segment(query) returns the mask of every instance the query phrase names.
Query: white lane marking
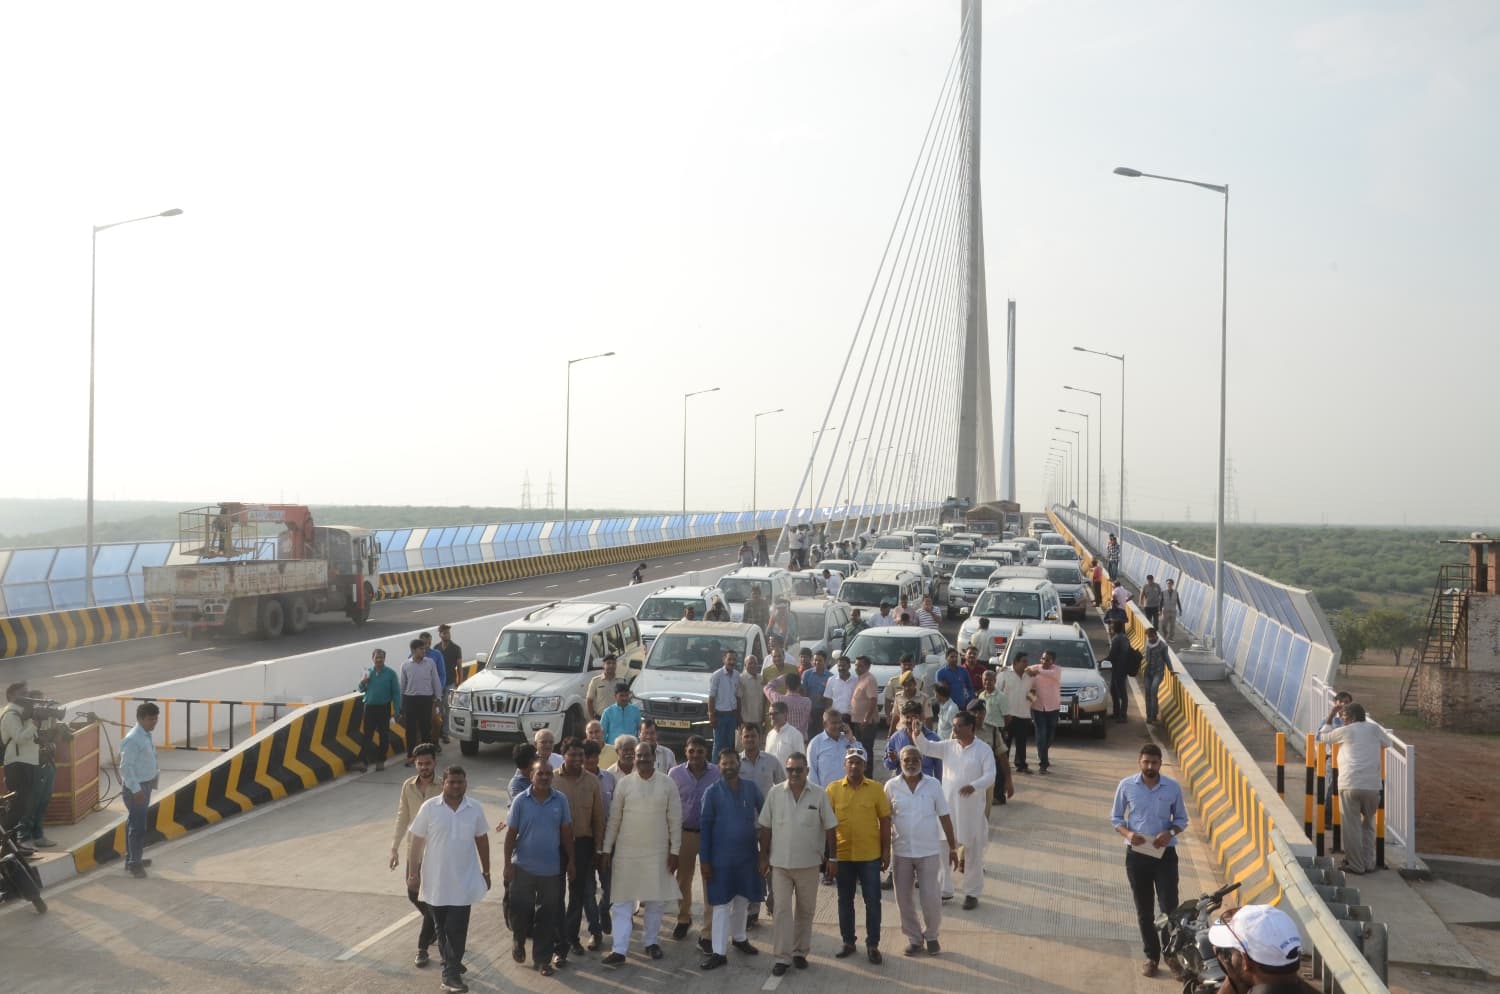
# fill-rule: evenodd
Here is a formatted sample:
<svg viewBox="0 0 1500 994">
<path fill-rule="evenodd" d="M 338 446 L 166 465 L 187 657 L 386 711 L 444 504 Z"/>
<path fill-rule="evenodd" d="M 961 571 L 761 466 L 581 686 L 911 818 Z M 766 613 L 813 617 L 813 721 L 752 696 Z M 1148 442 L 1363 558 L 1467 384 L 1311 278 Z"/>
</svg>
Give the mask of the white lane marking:
<svg viewBox="0 0 1500 994">
<path fill-rule="evenodd" d="M 420 917 L 420 911 L 411 911 L 386 927 L 335 957 L 336 962 L 346 962 L 369 947 Z"/>
<path fill-rule="evenodd" d="M 685 564 L 685 561 L 678 561 L 673 564 L 675 566 L 681 566 Z"/>
<path fill-rule="evenodd" d="M 771 976 L 766 980 L 761 989 L 763 991 L 776 991 L 782 983 L 783 977 Z"/>
<path fill-rule="evenodd" d="M 215 646 L 211 646 L 202 648 L 184 651 L 176 654 L 182 656 L 205 652 L 219 651 L 219 647 Z"/>
<path fill-rule="evenodd" d="M 102 667 L 93 668 L 55 675 L 52 679 L 57 679 L 87 674 L 100 671 Z"/>
<path fill-rule="evenodd" d="M 578 583 L 585 583 L 589 582 L 589 578 L 582 578 L 575 581 Z"/>
<path fill-rule="evenodd" d="M 464 601 L 463 604 L 469 604 L 478 603 L 485 598 L 472 598 Z"/>
<path fill-rule="evenodd" d="M 556 588 L 559 584 L 550 584 L 545 587 L 545 589 L 552 589 Z"/>
<path fill-rule="evenodd" d="M 609 573 L 605 574 L 605 578 L 611 578 L 620 575 L 617 571 L 616 573 Z"/>
<path fill-rule="evenodd" d="M 515 596 L 522 595 L 525 591 L 519 590 L 511 592 L 510 596 Z"/>
<path fill-rule="evenodd" d="M 433 610 L 434 608 L 428 607 L 424 608 L 415 609 L 410 613 L 421 613 L 428 612 Z"/>
</svg>

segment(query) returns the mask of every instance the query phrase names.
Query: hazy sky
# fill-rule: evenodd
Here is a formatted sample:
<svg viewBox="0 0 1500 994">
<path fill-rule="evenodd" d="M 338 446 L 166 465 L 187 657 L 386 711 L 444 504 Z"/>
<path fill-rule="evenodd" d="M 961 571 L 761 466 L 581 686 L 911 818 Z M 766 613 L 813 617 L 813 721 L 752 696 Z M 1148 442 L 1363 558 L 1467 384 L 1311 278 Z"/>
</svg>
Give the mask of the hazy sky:
<svg viewBox="0 0 1500 994">
<path fill-rule="evenodd" d="M 0 321 L 9 345 L 9 497 L 84 494 L 90 226 L 178 207 L 186 213 L 101 233 L 98 264 L 98 496 L 102 499 L 297 499 L 308 502 L 518 504 L 527 472 L 540 505 L 551 473 L 561 503 L 564 359 L 613 348 L 619 355 L 573 368 L 573 505 L 675 507 L 681 498 L 681 393 L 720 385 L 694 401 L 688 503 L 709 510 L 750 506 L 752 412 L 783 405 L 788 413 L 761 419 L 760 504 L 786 506 L 856 320 L 957 35 L 959 1 L 699 3 L 6 4 L 0 11 L 0 114 L 7 150 L 0 233 Z M 1074 343 L 1129 354 L 1126 460 L 1132 516 L 1210 518 L 1215 476 L 1221 200 L 1207 191 L 1110 175 L 1117 164 L 1231 185 L 1229 441 L 1242 520 L 1487 523 L 1500 477 L 1492 440 L 1500 193 L 1493 181 L 1500 135 L 1500 5 L 1475 3 L 988 3 L 985 12 L 983 176 L 995 385 L 1003 386 L 1004 299 L 1019 303 L 1017 464 L 1022 502 L 1037 503 L 1055 408 L 1093 399 L 1061 391 L 1063 382 L 1105 391 L 1105 472 L 1115 488 L 1118 366 L 1071 352 Z"/>
</svg>

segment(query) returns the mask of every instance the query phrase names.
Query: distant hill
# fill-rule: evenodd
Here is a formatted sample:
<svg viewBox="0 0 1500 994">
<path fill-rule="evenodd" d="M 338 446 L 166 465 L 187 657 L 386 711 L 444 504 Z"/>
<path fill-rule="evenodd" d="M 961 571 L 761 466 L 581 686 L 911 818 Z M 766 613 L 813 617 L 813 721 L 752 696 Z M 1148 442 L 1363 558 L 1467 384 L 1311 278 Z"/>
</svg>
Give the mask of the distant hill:
<svg viewBox="0 0 1500 994">
<path fill-rule="evenodd" d="M 375 529 L 561 519 L 558 510 L 460 506 L 452 507 L 311 505 L 316 520 L 323 523 L 353 525 Z M 81 500 L 0 498 L 0 549 L 79 544 L 84 541 L 85 504 Z M 156 501 L 98 501 L 95 505 L 95 540 L 99 543 L 160 540 L 176 540 L 178 512 L 199 505 Z M 575 519 L 659 514 L 668 512 L 645 510 L 575 508 L 569 512 Z"/>
</svg>

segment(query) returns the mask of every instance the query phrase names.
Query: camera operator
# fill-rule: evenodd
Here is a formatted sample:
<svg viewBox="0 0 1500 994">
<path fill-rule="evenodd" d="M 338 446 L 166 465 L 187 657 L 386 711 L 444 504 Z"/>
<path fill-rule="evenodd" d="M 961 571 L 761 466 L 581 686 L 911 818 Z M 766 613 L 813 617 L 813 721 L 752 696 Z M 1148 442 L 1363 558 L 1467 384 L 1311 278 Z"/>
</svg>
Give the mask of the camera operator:
<svg viewBox="0 0 1500 994">
<path fill-rule="evenodd" d="M 37 772 L 30 811 L 22 811 L 19 823 L 19 834 L 28 840 L 29 845 L 36 848 L 52 848 L 57 844 L 46 837 L 44 831 L 45 815 L 53 794 L 57 771 L 55 762 L 57 742 L 70 733 L 60 722 L 64 715 L 57 702 L 35 698 L 22 682 L 22 688 L 17 697 L 17 703 L 25 710 L 36 725 L 38 754 Z"/>
<path fill-rule="evenodd" d="M 26 834 L 37 786 L 39 766 L 38 728 L 25 701 L 25 682 L 10 684 L 6 690 L 7 705 L 0 712 L 0 747 L 4 754 L 4 775 L 7 789 L 15 794 L 5 820 L 5 829 L 20 828 L 17 839 L 27 845 Z"/>
</svg>

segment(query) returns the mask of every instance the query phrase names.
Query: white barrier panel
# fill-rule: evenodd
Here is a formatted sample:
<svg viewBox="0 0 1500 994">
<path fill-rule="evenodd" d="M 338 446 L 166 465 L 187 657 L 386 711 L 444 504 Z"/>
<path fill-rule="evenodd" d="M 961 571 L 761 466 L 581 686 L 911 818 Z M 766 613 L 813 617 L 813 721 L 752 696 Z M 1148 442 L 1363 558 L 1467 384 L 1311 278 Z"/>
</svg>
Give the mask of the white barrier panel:
<svg viewBox="0 0 1500 994">
<path fill-rule="evenodd" d="M 370 662 L 370 655 L 374 648 L 384 648 L 395 666 L 408 655 L 408 642 L 424 631 L 435 631 L 438 618 L 430 625 L 400 633 L 291 656 L 256 662 L 65 704 L 67 712 L 92 712 L 107 720 L 116 720 L 121 712 L 118 698 L 149 698 L 157 700 L 267 701 L 311 703 L 353 692 Z M 570 599 L 628 604 L 633 610 L 653 592 L 666 585 L 707 585 L 738 566 L 737 562 L 589 594 Z M 453 640 L 464 649 L 466 659 L 490 650 L 502 628 L 540 606 L 533 605 L 472 619 L 452 622 Z M 212 721 L 214 732 L 227 731 L 231 724 L 228 707 L 215 707 Z M 199 707 L 193 714 L 195 736 L 208 730 L 207 710 Z M 174 741 L 181 741 L 180 713 L 174 709 L 172 724 Z M 245 709 L 236 709 L 235 724 L 243 725 L 249 718 Z M 126 724 L 133 722 L 133 706 L 127 709 Z"/>
</svg>

